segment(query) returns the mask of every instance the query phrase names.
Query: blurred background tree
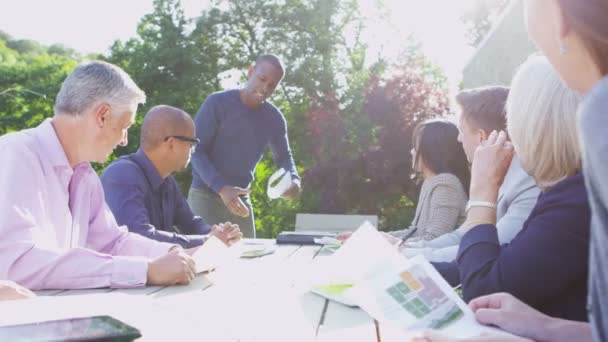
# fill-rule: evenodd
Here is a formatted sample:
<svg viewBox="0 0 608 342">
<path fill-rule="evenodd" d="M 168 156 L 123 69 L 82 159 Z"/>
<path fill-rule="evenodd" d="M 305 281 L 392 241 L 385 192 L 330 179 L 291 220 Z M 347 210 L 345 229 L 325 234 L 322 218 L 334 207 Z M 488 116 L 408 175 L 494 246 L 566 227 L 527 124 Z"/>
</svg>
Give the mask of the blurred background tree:
<svg viewBox="0 0 608 342">
<path fill-rule="evenodd" d="M 58 51 L 51 51 L 37 42 L 29 40 L 15 40 L 9 35 L 0 31 L 0 135 L 38 125 L 44 118 L 52 116 L 54 100 L 62 82 L 77 64 L 73 54 L 67 50 L 62 53 Z"/>
<path fill-rule="evenodd" d="M 507 6 L 509 4 L 509 0 L 480 0 L 468 11 L 462 15 L 461 19 L 467 26 L 467 36 L 470 45 L 477 47 L 480 44 L 491 29 L 494 23 Z"/>
<path fill-rule="evenodd" d="M 445 75 L 421 54 L 419 45 L 406 37 L 403 42 L 403 57 L 391 65 L 381 58 L 371 61 L 367 59 L 367 46 L 359 39 L 366 22 L 356 0 L 212 0 L 209 7 L 196 18 L 186 18 L 180 0 L 154 0 L 154 10 L 139 20 L 136 36 L 126 41 L 116 41 L 105 56 L 83 56 L 63 45 L 43 46 L 34 41 L 18 40 L 0 31 L 0 95 L 0 122 L 0 134 L 35 126 L 46 117 L 52 116 L 53 101 L 63 80 L 81 60 L 101 58 L 123 67 L 147 94 L 148 101 L 139 111 L 144 114 L 151 106 L 163 103 L 180 107 L 194 115 L 207 96 L 225 86 L 238 86 L 245 81 L 246 70 L 257 55 L 272 52 L 282 58 L 286 67 L 286 76 L 272 99 L 285 115 L 288 125 L 290 142 L 298 168 L 303 178 L 304 193 L 299 201 L 269 200 L 265 194 L 267 180 L 276 168 L 268 151 L 256 171 L 256 177 L 252 187 L 258 237 L 274 237 L 280 231 L 293 229 L 296 212 L 379 214 L 382 229 L 409 225 L 417 197 L 415 180 L 411 179 L 410 154 L 412 129 L 417 123 L 431 117 L 449 113 Z M 116 150 L 110 159 L 135 151 L 139 144 L 139 127 L 143 115 L 139 115 L 137 124 L 129 131 L 129 146 Z M 186 194 L 191 180 L 191 169 L 175 175 Z M 95 165 L 100 172 L 105 165 Z"/>
</svg>

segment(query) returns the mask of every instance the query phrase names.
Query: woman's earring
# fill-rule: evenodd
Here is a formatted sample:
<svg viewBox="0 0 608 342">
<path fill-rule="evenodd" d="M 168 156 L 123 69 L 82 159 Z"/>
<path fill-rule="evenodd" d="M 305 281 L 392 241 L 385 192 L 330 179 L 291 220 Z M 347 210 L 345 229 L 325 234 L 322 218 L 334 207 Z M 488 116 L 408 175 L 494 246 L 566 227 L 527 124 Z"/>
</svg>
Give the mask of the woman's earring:
<svg viewBox="0 0 608 342">
<path fill-rule="evenodd" d="M 564 44 L 566 43 L 560 42 L 560 46 L 559 47 L 561 56 L 562 55 L 566 55 L 568 53 L 568 49 L 566 45 Z"/>
</svg>

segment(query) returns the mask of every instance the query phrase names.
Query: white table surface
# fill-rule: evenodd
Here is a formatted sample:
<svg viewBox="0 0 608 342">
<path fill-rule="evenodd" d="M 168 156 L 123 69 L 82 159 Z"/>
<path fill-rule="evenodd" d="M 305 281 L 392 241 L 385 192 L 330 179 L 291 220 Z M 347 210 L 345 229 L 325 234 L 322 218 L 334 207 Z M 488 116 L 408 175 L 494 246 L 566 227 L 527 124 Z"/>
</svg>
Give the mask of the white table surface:
<svg viewBox="0 0 608 342">
<path fill-rule="evenodd" d="M 329 255 L 318 246 L 279 245 L 275 253 L 258 258 L 240 259 L 230 265 L 206 274 L 200 274 L 188 286 L 160 287 L 149 287 L 123 290 L 103 289 L 58 291 L 54 290 L 38 291 L 39 299 L 0 303 L 0 325 L 5 324 L 101 314 L 109 314 L 139 329 L 143 336 L 140 341 L 379 341 L 379 328 L 373 319 L 362 310 L 348 307 L 307 292 L 307 273 L 313 263 Z M 247 243 L 262 242 L 272 244 L 272 240 L 246 240 Z"/>
</svg>

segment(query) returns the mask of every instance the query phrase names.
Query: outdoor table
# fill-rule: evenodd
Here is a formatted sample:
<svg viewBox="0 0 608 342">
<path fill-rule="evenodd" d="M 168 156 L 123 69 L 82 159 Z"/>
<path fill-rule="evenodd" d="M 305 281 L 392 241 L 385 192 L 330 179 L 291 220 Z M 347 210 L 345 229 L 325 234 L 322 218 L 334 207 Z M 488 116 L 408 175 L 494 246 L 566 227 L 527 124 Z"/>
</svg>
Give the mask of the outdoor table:
<svg viewBox="0 0 608 342">
<path fill-rule="evenodd" d="M 331 301 L 307 291 L 306 281 L 311 265 L 332 253 L 320 246 L 278 245 L 276 251 L 272 254 L 256 258 L 240 259 L 211 272 L 200 274 L 188 285 L 164 287 L 154 286 L 132 289 L 51 290 L 37 291 L 40 300 L 49 302 L 44 310 L 28 309 L 26 301 L 14 301 L 10 305 L 18 314 L 17 320 L 46 320 L 74 316 L 85 316 L 101 314 L 111 315 L 139 329 L 142 334 L 141 341 L 173 340 L 188 341 L 380 341 L 380 330 L 378 325 L 366 312 Z M 243 243 L 252 244 L 261 243 L 274 244 L 273 240 L 247 239 Z M 0 323 L 6 321 L 7 312 L 0 303 Z M 388 334 L 382 341 L 391 340 Z"/>
</svg>

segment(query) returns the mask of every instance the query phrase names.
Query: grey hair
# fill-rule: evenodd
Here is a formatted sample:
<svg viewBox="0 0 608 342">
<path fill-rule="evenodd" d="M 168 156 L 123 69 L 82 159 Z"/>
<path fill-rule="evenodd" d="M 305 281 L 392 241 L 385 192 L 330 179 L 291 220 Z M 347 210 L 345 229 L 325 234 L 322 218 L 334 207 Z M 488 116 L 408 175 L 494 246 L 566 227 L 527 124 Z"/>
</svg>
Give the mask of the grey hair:
<svg viewBox="0 0 608 342">
<path fill-rule="evenodd" d="M 577 129 L 577 109 L 582 99 L 581 95 L 568 88 L 554 68 L 544 56 L 533 56 L 521 65 L 512 82 L 506 106 L 508 131 L 515 149 L 521 161 L 523 169 L 532 176 L 541 189 L 547 189 L 567 177 L 579 172 L 581 168 L 581 153 Z"/>
<path fill-rule="evenodd" d="M 121 110 L 133 104 L 140 104 L 145 102 L 146 98 L 145 93 L 140 89 L 126 72 L 117 66 L 103 61 L 92 61 L 79 64 L 75 69 L 64 81 L 56 98 L 54 110 L 55 115 L 62 113 L 64 114 L 79 115 L 83 113 L 99 102 L 105 102 Z"/>
</svg>

